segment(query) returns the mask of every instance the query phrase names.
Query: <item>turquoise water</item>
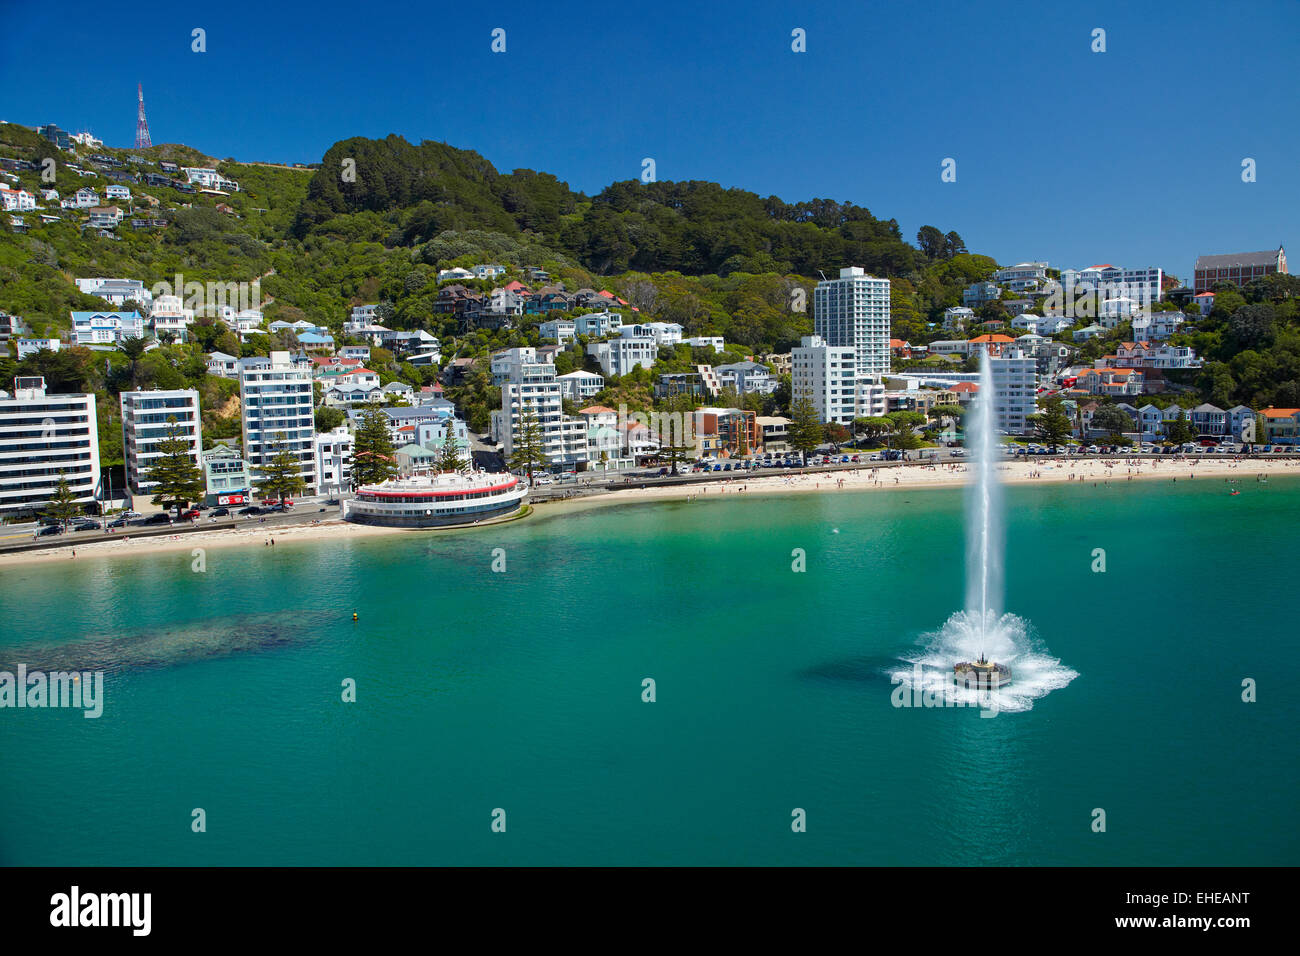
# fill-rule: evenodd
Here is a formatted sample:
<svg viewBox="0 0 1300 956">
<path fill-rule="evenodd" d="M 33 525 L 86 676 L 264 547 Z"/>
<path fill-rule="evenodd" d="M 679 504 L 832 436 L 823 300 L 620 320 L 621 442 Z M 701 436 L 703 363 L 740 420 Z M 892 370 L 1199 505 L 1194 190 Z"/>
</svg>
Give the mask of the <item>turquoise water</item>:
<svg viewBox="0 0 1300 956">
<path fill-rule="evenodd" d="M 0 864 L 380 864 L 1297 864 L 1296 656 L 1300 614 L 1300 482 L 1243 483 L 1240 497 L 1200 481 L 1008 488 L 1007 608 L 1029 621 L 1043 647 L 1080 676 L 1021 711 L 983 720 L 974 709 L 895 709 L 888 675 L 957 609 L 963 594 L 962 496 L 958 489 L 737 498 L 605 508 L 466 532 L 210 551 L 200 574 L 188 554 L 5 569 L 0 580 L 0 666 L 105 668 L 107 702 L 99 720 L 71 710 L 0 710 Z M 1258 681 L 1258 703 L 1241 702 L 1242 679 Z M 206 810 L 207 833 L 190 832 L 193 808 Z M 807 811 L 807 833 L 791 832 L 792 809 Z M 357 702 L 340 701 L 344 678 L 357 680 Z M 1092 573 L 1093 548 L 1106 549 L 1107 572 Z M 506 833 L 491 832 L 493 809 L 506 810 Z M 1106 833 L 1091 831 L 1094 807 L 1106 810 Z M 805 549 L 807 572 L 791 571 L 794 548 Z M 656 702 L 641 701 L 645 677 L 656 680 Z M 504 549 L 506 572 L 491 572 L 494 548 Z"/>
</svg>

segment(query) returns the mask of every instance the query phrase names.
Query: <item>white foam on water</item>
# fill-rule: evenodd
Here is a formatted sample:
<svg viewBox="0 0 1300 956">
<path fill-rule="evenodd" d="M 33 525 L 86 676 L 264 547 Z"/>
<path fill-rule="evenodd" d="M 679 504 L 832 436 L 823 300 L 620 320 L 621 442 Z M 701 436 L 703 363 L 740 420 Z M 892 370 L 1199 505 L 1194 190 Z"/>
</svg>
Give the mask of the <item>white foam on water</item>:
<svg viewBox="0 0 1300 956">
<path fill-rule="evenodd" d="M 1034 702 L 1054 690 L 1063 688 L 1080 675 L 1051 655 L 1024 619 L 1009 613 L 995 617 L 990 613 L 982 628 L 978 612 L 961 611 L 953 614 L 938 631 L 923 635 L 915 652 L 903 658 L 907 665 L 890 673 L 893 682 L 934 697 L 937 701 L 964 706 L 975 706 L 991 692 L 996 698 L 994 703 L 999 711 L 1020 712 L 1032 709 Z M 958 662 L 977 660 L 982 648 L 988 660 L 1011 667 L 1012 684 L 992 692 L 964 688 L 955 684 L 953 668 Z M 919 681 L 915 665 L 920 665 Z"/>
</svg>

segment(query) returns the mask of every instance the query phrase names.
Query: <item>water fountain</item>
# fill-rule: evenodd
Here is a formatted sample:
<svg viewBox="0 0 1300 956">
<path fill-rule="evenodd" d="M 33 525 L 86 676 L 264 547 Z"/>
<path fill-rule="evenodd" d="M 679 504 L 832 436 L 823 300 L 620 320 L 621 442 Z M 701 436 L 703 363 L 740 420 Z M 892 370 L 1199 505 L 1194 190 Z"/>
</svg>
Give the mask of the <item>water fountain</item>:
<svg viewBox="0 0 1300 956">
<path fill-rule="evenodd" d="M 981 359 L 979 392 L 965 434 L 974 479 L 966 487 L 966 581 L 964 610 L 952 614 L 939 631 L 924 635 L 920 652 L 906 658 L 910 668 L 893 672 L 893 683 L 906 685 L 926 698 L 933 696 L 940 706 L 977 704 L 1011 712 L 1031 709 L 1034 700 L 1070 683 L 1078 674 L 1047 653 L 1025 620 L 1003 610 L 1005 546 L 1002 491 L 997 472 L 1001 458 L 991 362 L 986 354 Z"/>
<path fill-rule="evenodd" d="M 974 452 L 977 479 L 967 486 L 967 514 L 966 607 L 968 615 L 976 615 L 980 653 L 977 661 L 960 661 L 954 667 L 954 682 L 961 687 L 979 690 L 997 689 L 1010 683 L 1012 678 L 1009 666 L 988 661 L 986 656 L 988 629 L 997 626 L 1003 589 L 1003 541 L 1001 487 L 998 479 L 999 445 L 991 361 L 986 349 L 981 356 L 979 389 L 970 426 L 967 430 L 968 449 Z"/>
</svg>

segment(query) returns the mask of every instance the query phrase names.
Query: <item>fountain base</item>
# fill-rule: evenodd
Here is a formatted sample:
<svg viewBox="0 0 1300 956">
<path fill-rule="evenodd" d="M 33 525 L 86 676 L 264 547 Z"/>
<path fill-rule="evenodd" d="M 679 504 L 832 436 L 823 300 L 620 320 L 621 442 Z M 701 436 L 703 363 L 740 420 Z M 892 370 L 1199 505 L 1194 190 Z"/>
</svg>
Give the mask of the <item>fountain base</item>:
<svg viewBox="0 0 1300 956">
<path fill-rule="evenodd" d="M 1009 685 L 1012 680 L 1011 670 L 1008 666 L 987 661 L 982 654 L 978 661 L 970 662 L 959 662 L 954 667 L 954 683 L 959 687 L 976 690 L 995 690 Z"/>
</svg>

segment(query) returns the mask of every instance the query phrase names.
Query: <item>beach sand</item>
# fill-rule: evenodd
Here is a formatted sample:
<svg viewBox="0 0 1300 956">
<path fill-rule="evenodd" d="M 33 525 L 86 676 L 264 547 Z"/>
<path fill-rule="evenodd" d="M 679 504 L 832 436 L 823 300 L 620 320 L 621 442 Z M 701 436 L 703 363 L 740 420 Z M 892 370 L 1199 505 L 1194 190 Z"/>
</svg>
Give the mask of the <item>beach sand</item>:
<svg viewBox="0 0 1300 956">
<path fill-rule="evenodd" d="M 966 484 L 972 472 L 970 463 L 929 465 L 917 463 L 874 470 L 867 466 L 809 474 L 782 474 L 767 470 L 706 483 L 629 489 L 553 502 L 534 502 L 533 517 L 555 517 L 575 511 L 611 505 L 664 500 L 715 500 L 729 496 L 804 493 L 833 493 L 959 486 Z M 1127 460 L 1122 458 L 1052 459 L 1000 462 L 999 474 L 1004 484 L 1036 484 L 1066 482 L 1119 484 L 1131 480 L 1254 482 L 1257 476 L 1300 476 L 1300 460 L 1209 458 Z M 0 554 L 0 568 L 47 562 L 138 556 L 190 551 L 195 548 L 263 547 L 272 536 L 277 546 L 316 542 L 420 534 L 426 532 L 352 524 L 336 519 L 314 524 L 268 528 L 262 526 L 164 536 L 89 542 L 83 545 Z"/>
</svg>

